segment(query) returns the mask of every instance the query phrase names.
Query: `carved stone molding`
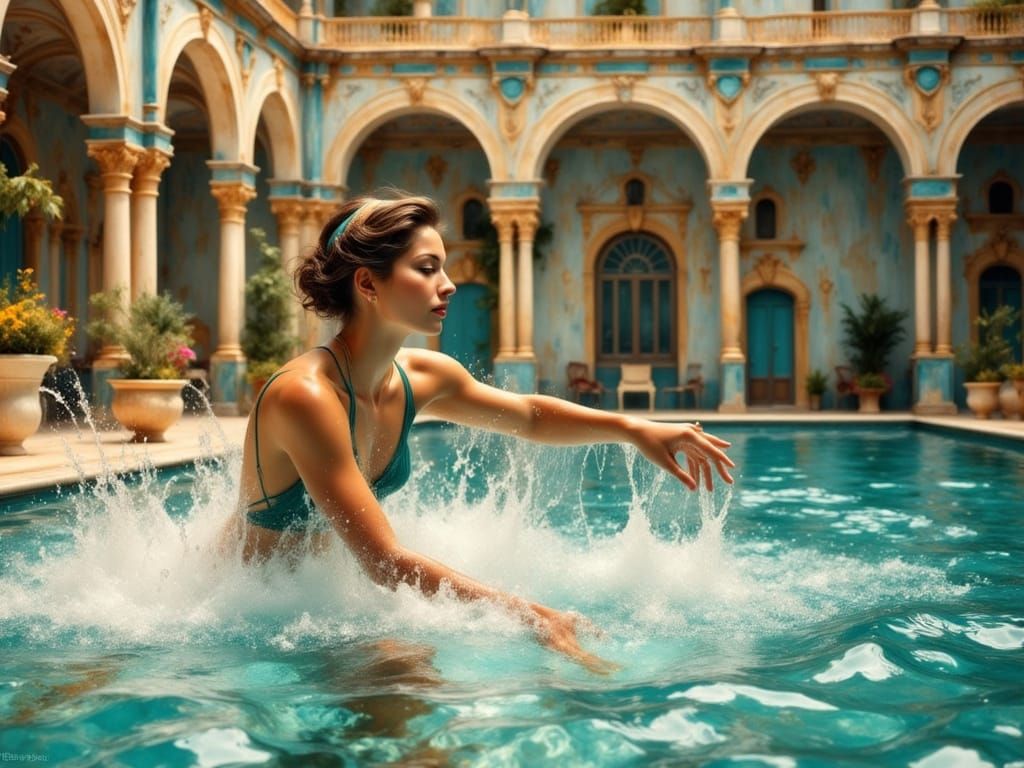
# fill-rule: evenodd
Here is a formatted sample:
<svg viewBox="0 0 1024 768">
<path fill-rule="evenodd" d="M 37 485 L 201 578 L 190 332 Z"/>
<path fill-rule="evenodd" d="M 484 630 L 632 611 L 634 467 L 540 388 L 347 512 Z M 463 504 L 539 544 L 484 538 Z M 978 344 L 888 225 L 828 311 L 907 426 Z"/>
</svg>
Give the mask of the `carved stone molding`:
<svg viewBox="0 0 1024 768">
<path fill-rule="evenodd" d="M 634 85 L 643 77 L 635 74 L 625 74 L 612 77 L 611 82 L 616 91 L 617 99 L 622 103 L 629 103 L 632 99 Z"/>
<path fill-rule="evenodd" d="M 253 72 L 255 64 L 255 55 L 252 48 L 240 34 L 236 33 L 235 46 L 237 56 L 242 80 L 243 88 L 247 88 Z"/>
<path fill-rule="evenodd" d="M 531 211 L 514 214 L 514 218 L 517 228 L 520 240 L 533 240 L 539 225 L 539 218 L 538 213 Z"/>
<path fill-rule="evenodd" d="M 713 225 L 722 241 L 738 241 L 739 237 L 740 227 L 747 214 L 746 203 L 741 207 L 714 205 L 713 214 Z"/>
<path fill-rule="evenodd" d="M 272 59 L 272 64 L 275 75 L 275 82 L 278 90 L 283 90 L 284 84 L 284 62 L 275 54 Z"/>
<path fill-rule="evenodd" d="M 626 218 L 628 228 L 632 231 L 639 231 L 649 216 L 673 216 L 676 220 L 676 229 L 684 234 L 687 228 L 687 219 L 692 206 L 689 202 L 671 203 L 649 203 L 631 206 L 624 202 L 603 204 L 581 202 L 577 206 L 582 218 L 582 231 L 585 239 L 590 237 L 594 218 L 603 215 Z"/>
<path fill-rule="evenodd" d="M 930 134 L 942 123 L 945 101 L 945 87 L 950 79 L 949 65 L 940 62 L 908 66 L 904 69 L 904 79 L 914 96 L 915 118 Z"/>
<path fill-rule="evenodd" d="M 777 272 L 783 264 L 782 260 L 772 253 L 765 253 L 758 261 L 755 265 L 754 269 L 764 284 L 769 285 L 774 285 Z"/>
<path fill-rule="evenodd" d="M 285 199 L 271 199 L 271 212 L 277 218 L 279 230 L 288 231 L 292 231 L 297 230 L 301 221 L 303 214 L 303 206 L 301 200 Z"/>
<path fill-rule="evenodd" d="M 428 82 L 427 78 L 423 77 L 409 77 L 402 80 L 402 84 L 406 91 L 411 105 L 419 105 L 422 101 Z"/>
<path fill-rule="evenodd" d="M 499 213 L 491 212 L 491 221 L 498 233 L 499 242 L 510 242 L 513 236 L 515 220 L 513 215 L 505 213 Z"/>
<path fill-rule="evenodd" d="M 209 31 L 213 18 L 212 12 L 206 5 L 200 5 L 198 10 L 200 26 L 204 39 L 208 39 Z"/>
<path fill-rule="evenodd" d="M 841 76 L 839 72 L 831 71 L 833 72 L 817 72 L 814 76 L 819 93 L 822 100 L 827 102 L 835 100 L 837 86 Z"/>
<path fill-rule="evenodd" d="M 138 0 L 117 0 L 118 4 L 118 10 L 122 28 L 122 32 L 126 32 L 128 24 Z"/>
<path fill-rule="evenodd" d="M 738 123 L 740 108 L 741 98 L 750 80 L 750 73 L 745 71 L 736 73 L 708 73 L 706 80 L 708 90 L 715 96 L 715 108 L 716 120 L 727 135 L 731 135 Z"/>
<path fill-rule="evenodd" d="M 140 154 L 138 162 L 134 170 L 134 175 L 138 178 L 159 181 L 164 171 L 171 163 L 171 159 L 166 152 L 156 149 L 149 149 Z"/>
</svg>

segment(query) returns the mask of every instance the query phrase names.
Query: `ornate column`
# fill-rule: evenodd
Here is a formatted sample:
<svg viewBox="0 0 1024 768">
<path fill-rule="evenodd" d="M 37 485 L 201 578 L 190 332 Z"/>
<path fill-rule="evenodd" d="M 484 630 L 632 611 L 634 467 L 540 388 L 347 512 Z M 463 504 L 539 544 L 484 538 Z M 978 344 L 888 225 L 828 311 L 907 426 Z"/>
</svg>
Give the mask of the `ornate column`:
<svg viewBox="0 0 1024 768">
<path fill-rule="evenodd" d="M 516 351 L 516 330 L 515 317 L 516 313 L 515 296 L 515 261 L 513 247 L 514 224 L 510 216 L 498 216 L 492 215 L 492 220 L 498 232 L 500 253 L 499 260 L 499 356 L 506 357 L 514 355 Z"/>
<path fill-rule="evenodd" d="M 936 354 L 951 356 L 953 352 L 951 341 L 951 301 L 950 229 L 956 217 L 955 209 L 940 212 L 937 217 L 936 274 Z"/>
<path fill-rule="evenodd" d="M 518 300 L 517 315 L 517 356 L 534 359 L 533 336 L 534 321 L 533 316 L 533 245 L 539 219 L 536 213 L 526 213 L 517 216 L 518 242 L 518 277 L 516 295 Z"/>
<path fill-rule="evenodd" d="M 931 289 L 930 280 L 930 223 L 933 216 L 931 212 L 921 209 L 912 209 L 907 221 L 913 229 L 914 236 L 915 270 L 915 335 L 914 356 L 928 355 L 932 352 L 930 326 L 931 321 L 930 300 Z"/>
<path fill-rule="evenodd" d="M 242 181 L 215 181 L 211 181 L 211 193 L 218 203 L 220 214 L 220 243 L 217 346 L 211 358 L 211 398 L 214 410 L 219 415 L 237 415 L 246 362 L 240 346 L 240 335 L 244 306 L 245 256 L 245 217 L 247 205 L 256 195 L 254 187 Z"/>
<path fill-rule="evenodd" d="M 132 301 L 144 293 L 153 295 L 157 293 L 158 250 L 157 233 L 157 201 L 161 176 L 170 163 L 168 154 L 158 149 L 149 148 L 142 154 L 135 168 L 131 211 L 133 235 L 131 253 L 131 295 Z"/>
<path fill-rule="evenodd" d="M 740 325 L 742 316 L 740 267 L 739 262 L 739 233 L 741 224 L 747 214 L 748 202 L 720 202 L 712 200 L 713 224 L 719 237 L 721 350 L 720 359 L 722 367 L 720 411 L 745 412 L 745 356 L 740 345 Z"/>
<path fill-rule="evenodd" d="M 82 227 L 64 225 L 61 231 L 64 257 L 66 264 L 66 275 L 67 295 L 65 308 L 72 317 L 80 318 L 76 332 L 75 348 L 80 350 L 78 339 L 83 338 L 81 325 L 84 320 L 84 314 L 81 309 L 78 295 L 80 282 L 79 278 L 81 241 L 85 231 Z"/>
<path fill-rule="evenodd" d="M 50 306 L 55 308 L 61 306 L 61 275 L 62 225 L 60 221 L 51 221 L 49 228 L 48 263 L 47 273 L 48 277 L 47 294 Z"/>
<path fill-rule="evenodd" d="M 281 251 L 282 267 L 290 279 L 299 263 L 300 255 L 300 240 L 303 211 L 301 199 L 296 198 L 271 198 L 271 210 L 277 219 L 279 240 Z M 301 308 L 297 300 L 291 306 L 289 322 L 291 332 L 297 339 L 299 335 L 298 324 Z"/>
</svg>

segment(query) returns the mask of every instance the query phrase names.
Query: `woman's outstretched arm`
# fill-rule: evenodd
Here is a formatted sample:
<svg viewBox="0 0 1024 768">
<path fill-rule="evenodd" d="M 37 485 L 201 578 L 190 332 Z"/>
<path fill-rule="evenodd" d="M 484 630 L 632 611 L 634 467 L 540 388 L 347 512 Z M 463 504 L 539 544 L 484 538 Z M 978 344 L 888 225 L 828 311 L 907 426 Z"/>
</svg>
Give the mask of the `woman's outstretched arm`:
<svg viewBox="0 0 1024 768">
<path fill-rule="evenodd" d="M 589 408 L 558 398 L 542 395 L 518 395 L 487 385 L 473 378 L 460 363 L 445 355 L 423 350 L 407 350 L 410 362 L 430 383 L 431 397 L 422 407 L 423 411 L 453 422 L 516 436 L 538 442 L 561 445 L 625 442 L 635 445 L 648 460 L 672 474 L 693 490 L 702 479 L 708 489 L 712 487 L 712 463 L 722 479 L 732 483 L 729 468 L 735 466 L 724 451 L 730 443 L 705 432 L 696 424 L 665 423 Z M 681 452 L 687 456 L 688 471 L 681 467 L 674 456 Z"/>
<path fill-rule="evenodd" d="M 505 608 L 532 628 L 541 642 L 595 672 L 607 673 L 614 667 L 581 647 L 577 635 L 580 617 L 537 604 L 481 583 L 433 559 L 402 546 L 356 464 L 346 413 L 333 390 L 311 376 L 291 381 L 277 392 L 275 407 L 265 412 L 280 446 L 289 456 L 315 503 L 353 553 L 373 581 L 393 589 L 403 582 L 431 596 L 445 586 L 461 600 L 488 600 Z"/>
</svg>

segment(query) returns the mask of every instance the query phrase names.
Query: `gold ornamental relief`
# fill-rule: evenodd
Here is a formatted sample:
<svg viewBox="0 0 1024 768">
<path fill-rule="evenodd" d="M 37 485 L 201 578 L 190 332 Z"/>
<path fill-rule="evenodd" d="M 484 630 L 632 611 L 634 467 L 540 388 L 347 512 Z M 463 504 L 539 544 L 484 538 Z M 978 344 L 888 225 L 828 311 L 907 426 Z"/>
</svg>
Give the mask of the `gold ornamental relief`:
<svg viewBox="0 0 1024 768">
<path fill-rule="evenodd" d="M 218 203 L 222 217 L 239 216 L 244 217 L 247 204 L 257 196 L 254 188 L 242 183 L 219 183 L 211 185 L 211 193 Z"/>
<path fill-rule="evenodd" d="M 87 152 L 88 156 L 94 159 L 99 166 L 102 175 L 120 174 L 128 176 L 132 174 L 143 153 L 138 149 L 122 144 L 109 144 L 107 145 L 89 145 Z"/>
<path fill-rule="evenodd" d="M 156 149 L 151 149 L 141 154 L 134 171 L 136 177 L 159 181 L 163 171 L 167 169 L 171 163 L 171 158 L 165 153 Z"/>
<path fill-rule="evenodd" d="M 713 211 L 713 225 L 722 240 L 738 240 L 741 223 L 746 217 L 746 210 L 735 208 L 718 209 Z"/>
</svg>

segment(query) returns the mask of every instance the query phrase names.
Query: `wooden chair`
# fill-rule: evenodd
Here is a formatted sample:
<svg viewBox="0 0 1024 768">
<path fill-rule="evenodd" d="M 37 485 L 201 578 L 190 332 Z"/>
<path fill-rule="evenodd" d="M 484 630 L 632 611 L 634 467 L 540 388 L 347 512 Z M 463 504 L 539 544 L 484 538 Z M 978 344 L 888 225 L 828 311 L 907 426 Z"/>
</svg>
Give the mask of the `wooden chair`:
<svg viewBox="0 0 1024 768">
<path fill-rule="evenodd" d="M 572 395 L 575 402 L 580 403 L 582 395 L 593 395 L 600 403 L 600 397 L 605 391 L 604 386 L 598 381 L 590 377 L 589 366 L 585 363 L 576 361 L 568 362 L 566 369 L 568 382 L 568 390 Z"/>
<path fill-rule="evenodd" d="M 685 406 L 685 393 L 690 391 L 693 395 L 695 408 L 701 409 L 704 386 L 701 363 L 688 363 L 685 371 L 684 383 L 678 385 L 662 388 L 666 392 L 676 392 L 679 399 L 678 402 L 681 408 Z"/>
<path fill-rule="evenodd" d="M 633 392 L 648 393 L 649 410 L 653 412 L 656 394 L 656 388 L 652 379 L 652 366 L 648 364 L 621 364 L 621 378 L 617 388 L 619 409 L 624 410 L 624 393 Z"/>
</svg>

